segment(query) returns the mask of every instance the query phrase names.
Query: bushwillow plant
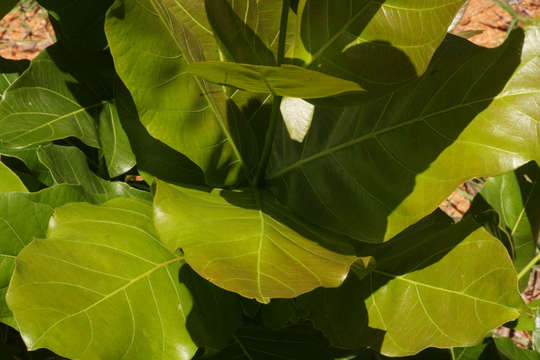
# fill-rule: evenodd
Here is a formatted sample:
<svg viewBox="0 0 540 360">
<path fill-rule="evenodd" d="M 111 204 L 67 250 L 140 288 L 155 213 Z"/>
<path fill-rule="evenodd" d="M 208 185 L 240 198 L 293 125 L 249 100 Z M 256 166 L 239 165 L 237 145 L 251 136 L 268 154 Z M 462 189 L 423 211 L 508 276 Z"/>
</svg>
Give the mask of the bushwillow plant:
<svg viewBox="0 0 540 360">
<path fill-rule="evenodd" d="M 0 113 L 0 254 L 0 321 L 19 331 L 29 350 L 44 348 L 69 359 L 363 359 L 391 357 L 470 359 L 501 355 L 515 360 L 540 354 L 518 348 L 503 338 L 484 338 L 493 329 L 518 318 L 518 328 L 534 331 L 535 305 L 527 306 L 519 295 L 536 263 L 540 223 L 539 171 L 540 147 L 540 25 L 532 21 L 513 31 L 503 45 L 494 49 L 481 48 L 446 31 L 465 0 L 290 1 L 284 0 L 38 0 L 49 12 L 59 41 L 30 63 L 1 60 Z M 465 218 L 457 224 L 436 208 L 458 185 L 474 177 L 491 177 Z M 129 182 L 140 174 L 145 182 Z"/>
</svg>

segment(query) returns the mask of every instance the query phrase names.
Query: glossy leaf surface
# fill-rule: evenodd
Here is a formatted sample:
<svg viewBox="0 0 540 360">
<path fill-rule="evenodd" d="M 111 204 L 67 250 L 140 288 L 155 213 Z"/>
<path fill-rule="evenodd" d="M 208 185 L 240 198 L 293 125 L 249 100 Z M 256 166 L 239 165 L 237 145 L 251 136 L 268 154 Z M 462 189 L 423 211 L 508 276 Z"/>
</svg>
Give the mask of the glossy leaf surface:
<svg viewBox="0 0 540 360">
<path fill-rule="evenodd" d="M 289 139 L 283 125 L 276 139 L 267 177 L 277 197 L 295 212 L 309 221 L 364 242 L 378 243 L 389 239 L 434 210 L 458 185 L 475 176 L 497 175 L 514 169 L 530 160 L 539 158 L 537 119 L 540 115 L 537 104 L 540 100 L 537 85 L 540 79 L 537 67 L 540 60 L 540 26 L 531 24 L 524 33 L 517 29 L 501 48 L 489 49 L 477 47 L 466 40 L 449 35 L 437 53 L 425 75 L 416 81 L 389 94 L 358 106 L 336 109 L 317 107 L 308 133 L 302 144 Z M 462 162 L 455 159 L 474 155 L 475 161 Z"/>
<path fill-rule="evenodd" d="M 321 329 L 336 347 L 356 348 L 368 345 L 388 356 L 402 356 L 414 354 L 428 347 L 444 348 L 470 346 L 479 343 L 489 330 L 518 317 L 522 302 L 517 287 L 516 273 L 504 246 L 470 218 L 455 225 L 450 224 L 438 215 L 433 215 L 386 244 L 377 246 L 374 254 L 377 264 L 375 270 L 361 280 L 351 275 L 342 287 L 335 289 L 319 289 L 311 294 L 304 295 L 299 301 L 309 310 L 317 328 Z"/>
<path fill-rule="evenodd" d="M 266 66 L 221 62 L 198 62 L 188 66 L 187 71 L 215 83 L 231 86 L 256 93 L 267 93 L 276 95 L 308 99 L 327 97 L 350 92 L 360 92 L 364 90 L 357 84 L 350 81 L 326 75 L 322 73 L 305 69 L 294 65 Z"/>
<path fill-rule="evenodd" d="M 157 239 L 151 220 L 151 204 L 141 200 L 120 198 L 101 206 L 85 204 L 69 204 L 57 210 L 50 223 L 46 240 L 35 240 L 18 255 L 16 269 L 8 291 L 7 299 L 27 346 L 31 349 L 46 347 L 63 356 L 82 359 L 145 359 L 158 358 L 190 360 L 196 349 L 186 329 L 186 319 L 192 307 L 192 299 L 186 288 L 178 283 L 177 278 L 183 259 L 172 254 Z"/>
<path fill-rule="evenodd" d="M 309 227 L 296 220 L 266 194 L 247 191 L 219 191 L 207 192 L 178 187 L 159 181 L 154 206 L 154 220 L 161 238 L 170 250 L 181 248 L 190 266 L 202 276 L 220 287 L 266 303 L 272 298 L 292 298 L 320 286 L 335 287 L 342 283 L 356 257 L 333 252 L 317 243 L 326 243 L 338 248 L 343 245 L 340 240 L 314 227 Z M 286 224 L 294 225 L 294 230 Z"/>
</svg>

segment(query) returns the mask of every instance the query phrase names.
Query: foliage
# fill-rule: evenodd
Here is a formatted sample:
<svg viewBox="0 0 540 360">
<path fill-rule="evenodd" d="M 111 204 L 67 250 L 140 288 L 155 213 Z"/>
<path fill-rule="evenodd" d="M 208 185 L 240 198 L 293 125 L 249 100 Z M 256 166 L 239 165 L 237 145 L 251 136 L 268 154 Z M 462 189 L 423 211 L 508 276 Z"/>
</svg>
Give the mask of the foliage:
<svg viewBox="0 0 540 360">
<path fill-rule="evenodd" d="M 390 357 L 409 359 L 526 359 L 538 357 L 537 307 L 525 304 L 519 295 L 536 263 L 540 228 L 540 155 L 538 123 L 540 116 L 540 24 L 532 21 L 513 31 L 502 46 L 488 50 L 446 32 L 465 0 L 308 1 L 268 0 L 79 0 L 39 0 L 51 15 L 58 41 L 30 63 L 1 61 L 0 162 L 0 321 L 18 331 L 30 352 L 19 356 L 20 348 L 5 350 L 14 356 L 84 359 L 378 359 Z M 475 177 L 489 177 L 469 213 L 457 224 L 436 208 L 460 184 Z M 518 318 L 517 327 L 533 332 L 534 349 L 519 349 L 509 340 L 491 337 L 489 331 Z"/>
</svg>

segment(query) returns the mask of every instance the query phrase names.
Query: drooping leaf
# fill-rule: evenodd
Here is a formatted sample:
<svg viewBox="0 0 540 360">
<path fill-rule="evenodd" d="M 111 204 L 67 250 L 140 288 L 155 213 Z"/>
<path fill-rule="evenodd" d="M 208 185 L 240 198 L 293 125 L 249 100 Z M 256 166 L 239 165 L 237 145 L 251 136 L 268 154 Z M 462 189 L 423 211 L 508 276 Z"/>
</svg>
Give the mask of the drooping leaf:
<svg viewBox="0 0 540 360">
<path fill-rule="evenodd" d="M 35 238 L 46 236 L 47 224 L 55 208 L 70 202 L 88 201 L 81 187 L 66 185 L 58 185 L 35 193 L 12 193 L 0 195 L 0 314 L 0 321 L 16 328 L 12 314 L 5 302 L 5 297 L 15 264 L 15 259 L 19 252 Z"/>
<path fill-rule="evenodd" d="M 454 225 L 436 213 L 406 231 L 388 243 L 376 246 L 373 255 L 376 260 L 376 269 L 361 280 L 352 274 L 339 289 L 319 289 L 300 298 L 297 302 L 309 310 L 316 327 L 322 330 L 334 346 L 349 348 L 360 348 L 367 345 L 387 356 L 402 356 L 411 355 L 429 347 L 447 348 L 473 346 L 480 342 L 491 329 L 518 317 L 522 302 L 517 287 L 516 273 L 504 246 L 470 217 Z"/>
<path fill-rule="evenodd" d="M 151 196 L 149 193 L 135 189 L 123 182 L 111 182 L 101 178 L 94 173 L 89 167 L 84 153 L 75 147 L 68 147 L 51 144 L 39 148 L 37 152 L 39 160 L 49 171 L 55 184 L 66 184 L 79 185 L 98 202 L 103 202 L 115 197 L 123 196 L 140 198 L 150 200 Z"/>
<path fill-rule="evenodd" d="M 19 148 L 73 136 L 78 138 L 91 147 L 99 147 L 99 143 L 94 115 L 98 114 L 103 106 L 102 99 L 95 96 L 92 90 L 79 81 L 70 73 L 61 69 L 53 60 L 52 56 L 60 56 L 68 54 L 56 46 L 42 53 L 33 61 L 29 68 L 6 92 L 4 101 L 0 103 L 0 138 L 4 146 Z"/>
<path fill-rule="evenodd" d="M 102 114 L 99 119 L 99 136 L 102 148 L 107 165 L 108 172 L 110 177 L 115 177 L 125 173 L 135 166 L 136 161 L 130 145 L 128 137 L 121 124 L 116 106 L 108 103 L 104 107 Z"/>
<path fill-rule="evenodd" d="M 231 86 L 256 93 L 268 93 L 276 95 L 308 99 L 328 97 L 349 92 L 360 92 L 364 90 L 357 84 L 350 81 L 326 75 L 320 72 L 309 70 L 293 65 L 283 65 L 279 67 L 220 62 L 197 62 L 187 66 L 187 72 L 194 74 L 215 83 Z"/>
<path fill-rule="evenodd" d="M 0 57 L 0 101 L 2 100 L 5 92 L 15 81 L 25 69 L 29 67 L 29 62 L 25 60 L 16 61 L 10 60 L 5 59 Z M 1 8 L 0 10 L 0 18 L 1 16 Z"/>
<path fill-rule="evenodd" d="M 333 1 L 314 1 L 302 0 L 299 5 L 298 14 L 299 20 L 294 53 L 290 56 L 301 61 L 310 68 L 357 82 L 371 93 L 388 88 L 421 75 L 425 72 L 435 51 L 444 38 L 449 26 L 465 0 L 437 0 L 426 2 L 412 0 L 366 1 L 339 0 Z"/>
<path fill-rule="evenodd" d="M 19 192 L 28 192 L 25 186 L 18 176 L 12 171 L 4 163 L 0 162 L 0 193 Z"/>
<path fill-rule="evenodd" d="M 298 359 L 329 360 L 333 360 L 330 349 L 325 338 L 308 326 L 296 326 L 278 330 L 271 330 L 263 328 L 251 327 L 242 328 L 236 335 L 234 344 L 215 355 L 207 357 L 208 359 L 215 360 L 227 360 L 231 359 L 250 360 Z"/>
<path fill-rule="evenodd" d="M 190 360 L 196 349 L 186 328 L 186 321 L 192 307 L 192 299 L 186 288 L 177 281 L 178 272 L 184 260 L 165 249 L 157 238 L 151 220 L 151 203 L 136 199 L 118 198 L 100 206 L 85 204 L 69 204 L 57 210 L 50 222 L 46 240 L 35 240 L 20 253 L 6 299 L 15 316 L 18 326 L 29 349 L 46 347 L 65 357 L 84 359 L 148 359 L 157 358 Z"/>
<path fill-rule="evenodd" d="M 489 178 L 481 192 L 482 196 L 494 210 L 498 213 L 503 224 L 506 228 L 506 233 L 511 237 L 511 255 L 514 259 L 515 269 L 519 272 L 532 260 L 536 253 L 540 230 L 540 169 L 536 163 L 532 162 L 514 171 L 494 178 Z M 520 289 L 524 291 L 528 281 L 528 276 L 523 276 L 520 280 Z"/>
<path fill-rule="evenodd" d="M 120 120 L 123 127 L 128 136 L 132 150 L 136 157 L 137 169 L 154 177 L 161 179 L 170 183 L 183 184 L 194 184 L 199 185 L 205 182 L 203 173 L 195 164 L 184 156 L 150 135 L 143 125 L 140 123 L 138 114 L 130 94 L 123 84 L 117 84 L 115 94 Z"/>
<path fill-rule="evenodd" d="M 151 135 L 185 155 L 199 166 L 205 173 L 207 184 L 230 185 L 243 181 L 248 175 L 247 164 L 252 162 L 244 157 L 255 156 L 257 152 L 252 143 L 255 139 L 243 115 L 223 88 L 192 76 L 186 72 L 186 65 L 193 62 L 219 60 L 219 50 L 205 15 L 204 1 L 146 0 L 117 0 L 108 14 L 106 24 L 107 35 L 118 73 L 133 96 L 141 121 Z M 145 71 L 131 71 L 140 66 L 144 67 Z M 131 42 L 130 38 L 138 38 L 137 42 Z"/>
<path fill-rule="evenodd" d="M 273 193 L 290 208 L 305 219 L 339 233 L 344 233 L 360 241 L 376 243 L 389 239 L 434 210 L 458 185 L 476 176 L 493 176 L 510 171 L 530 160 L 539 158 L 537 123 L 540 111 L 536 103 L 540 102 L 538 64 L 540 60 L 540 25 L 529 25 L 524 33 L 520 30 L 515 31 L 503 46 L 495 49 L 480 48 L 463 39 L 449 35 L 437 53 L 424 76 L 392 93 L 357 106 L 337 109 L 316 107 L 310 129 L 302 144 L 290 140 L 283 125 L 276 138 L 267 176 Z M 470 156 L 474 161 L 457 161 Z"/>
<path fill-rule="evenodd" d="M 346 277 L 351 265 L 357 258 L 352 255 L 345 255 L 329 250 L 323 246 L 331 246 L 336 250 L 351 252 L 340 238 L 322 231 L 314 226 L 307 226 L 293 217 L 267 194 L 248 191 L 219 191 L 207 192 L 189 189 L 158 182 L 154 206 L 154 219 L 159 236 L 170 250 L 181 248 L 190 266 L 202 276 L 220 287 L 266 303 L 272 298 L 292 298 L 320 286 L 333 287 L 340 285 Z"/>
</svg>

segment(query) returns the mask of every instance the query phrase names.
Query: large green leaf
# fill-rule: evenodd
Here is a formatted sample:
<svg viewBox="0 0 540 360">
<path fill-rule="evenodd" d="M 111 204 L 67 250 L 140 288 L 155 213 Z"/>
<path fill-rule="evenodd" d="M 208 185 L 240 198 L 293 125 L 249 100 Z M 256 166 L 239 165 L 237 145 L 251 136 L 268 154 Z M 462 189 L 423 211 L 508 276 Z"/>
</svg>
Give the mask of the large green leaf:
<svg viewBox="0 0 540 360">
<path fill-rule="evenodd" d="M 6 165 L 0 162 L 0 193 L 19 192 L 26 192 L 27 190 L 23 183 L 16 174 L 9 169 Z"/>
<path fill-rule="evenodd" d="M 283 125 L 274 144 L 267 179 L 278 198 L 299 215 L 319 225 L 362 241 L 376 243 L 390 238 L 431 212 L 460 184 L 473 177 L 496 175 L 510 171 L 530 160 L 540 158 L 537 123 L 540 113 L 539 73 L 536 68 L 540 62 L 540 25 L 530 25 L 525 33 L 521 30 L 515 31 L 503 46 L 495 49 L 480 48 L 463 39 L 449 35 L 435 56 L 425 76 L 391 93 L 358 106 L 337 109 L 316 107 L 311 127 L 302 145 L 290 139 Z M 475 161 L 460 161 L 467 158 Z"/>
<path fill-rule="evenodd" d="M 540 226 L 540 169 L 536 163 L 532 162 L 517 170 L 497 177 L 488 179 L 481 192 L 482 196 L 499 215 L 503 225 L 511 239 L 511 252 L 517 272 L 521 271 L 535 256 L 539 238 Z M 524 290 L 528 282 L 528 276 L 523 276 L 520 280 L 520 288 Z"/>
<path fill-rule="evenodd" d="M 38 193 L 12 193 L 0 195 L 0 321 L 16 327 L 11 312 L 5 302 L 5 297 L 15 264 L 15 258 L 21 250 L 35 238 L 44 237 L 46 232 L 48 222 L 55 208 L 70 202 L 86 201 L 87 199 L 81 187 L 68 185 L 59 185 L 42 190 Z"/>
<path fill-rule="evenodd" d="M 427 68 L 433 54 L 444 38 L 451 22 L 465 0 L 433 0 L 428 2 L 412 0 L 360 1 L 349 0 L 319 1 L 301 0 L 298 11 L 299 21 L 296 39 L 296 47 L 292 57 L 303 62 L 308 67 L 357 82 L 370 91 L 395 85 L 423 74 Z"/>
<path fill-rule="evenodd" d="M 168 182 L 180 184 L 200 184 L 204 183 L 204 176 L 200 168 L 184 156 L 158 140 L 149 135 L 145 127 L 140 123 L 138 114 L 130 94 L 123 84 L 119 83 L 116 87 L 115 96 L 121 123 L 127 134 L 131 147 L 136 158 L 137 168 L 140 171 Z"/>
<path fill-rule="evenodd" d="M 32 63 L 29 69 L 6 91 L 4 101 L 0 103 L 0 136 L 4 145 L 18 148 L 64 138 L 71 136 L 77 137 L 90 146 L 99 147 L 99 143 L 94 116 L 100 112 L 103 107 L 103 99 L 96 97 L 92 90 L 78 80 L 69 72 L 64 70 L 54 62 L 53 57 L 68 55 L 57 47 L 53 47 L 39 55 Z"/>
<path fill-rule="evenodd" d="M 154 206 L 154 220 L 161 239 L 170 250 L 181 248 L 190 266 L 202 276 L 220 287 L 266 303 L 272 298 L 292 298 L 320 286 L 335 287 L 342 283 L 356 257 L 333 252 L 320 244 L 344 251 L 342 240 L 313 226 L 307 226 L 292 217 L 269 194 L 246 191 L 219 191 L 207 192 L 180 187 L 158 182 Z M 294 230 L 287 225 L 294 225 Z"/>
<path fill-rule="evenodd" d="M 135 189 L 123 182 L 111 182 L 99 177 L 89 168 L 85 154 L 76 147 L 68 147 L 51 144 L 39 148 L 36 152 L 41 163 L 48 169 L 55 184 L 66 184 L 79 185 L 97 201 L 105 201 L 112 198 L 122 196 L 135 197 L 150 200 L 151 196 L 149 193 Z"/>
<path fill-rule="evenodd" d="M 283 65 L 279 67 L 221 62 L 199 62 L 187 65 L 187 72 L 197 75 L 215 83 L 231 86 L 256 93 L 267 93 L 279 96 L 284 96 L 309 99 L 327 97 L 350 92 L 360 92 L 364 90 L 356 83 L 292 65 Z"/>
<path fill-rule="evenodd" d="M 115 105 L 110 104 L 106 104 L 100 117 L 99 122 L 99 135 L 104 155 L 107 165 L 108 172 L 111 177 L 116 177 L 128 171 L 135 166 L 136 161 L 130 145 L 128 137 L 121 124 L 118 111 Z"/>
<path fill-rule="evenodd" d="M 191 359 L 196 349 L 186 328 L 186 321 L 192 306 L 192 299 L 185 286 L 181 286 L 177 279 L 183 258 L 175 256 L 161 245 L 155 234 L 151 218 L 151 204 L 137 199 L 118 198 L 100 206 L 85 204 L 69 204 L 57 210 L 50 222 L 47 239 L 35 240 L 19 254 L 14 274 L 6 298 L 29 350 L 46 347 L 67 358 L 115 360 L 123 358 L 132 359 Z"/>
<path fill-rule="evenodd" d="M 523 303 L 517 288 L 516 272 L 504 246 L 470 217 L 455 225 L 435 213 L 386 244 L 375 247 L 373 255 L 377 261 L 376 269 L 361 280 L 355 275 L 349 277 L 341 288 L 333 289 L 319 289 L 300 298 L 298 303 L 309 310 L 316 327 L 322 330 L 335 346 L 358 349 L 366 344 L 388 356 L 402 356 L 414 354 L 428 347 L 444 348 L 470 346 L 480 343 L 488 331 L 519 316 L 519 310 Z"/>
<path fill-rule="evenodd" d="M 540 354 L 535 351 L 530 350 L 521 348 L 517 346 L 510 338 L 494 337 L 494 341 L 499 352 L 505 356 L 505 359 L 512 360 L 540 360 Z"/>
<path fill-rule="evenodd" d="M 251 143 L 254 139 L 247 122 L 240 111 L 222 87 L 213 85 L 186 73 L 186 64 L 194 62 L 208 60 L 219 60 L 218 46 L 206 18 L 203 1 L 143 0 L 117 0 L 109 12 L 106 24 L 107 35 L 118 73 L 132 94 L 142 122 L 152 135 L 194 161 L 204 171 L 208 184 L 234 184 L 249 175 L 246 170 L 248 160 L 243 157 L 257 155 Z M 132 38 L 137 38 L 137 42 L 131 42 Z M 241 137 L 244 143 L 239 143 Z"/>
</svg>

